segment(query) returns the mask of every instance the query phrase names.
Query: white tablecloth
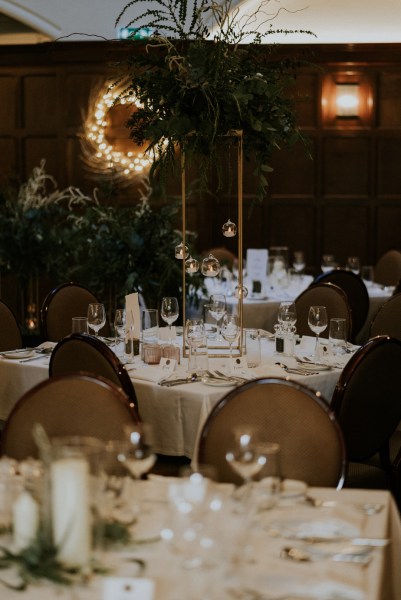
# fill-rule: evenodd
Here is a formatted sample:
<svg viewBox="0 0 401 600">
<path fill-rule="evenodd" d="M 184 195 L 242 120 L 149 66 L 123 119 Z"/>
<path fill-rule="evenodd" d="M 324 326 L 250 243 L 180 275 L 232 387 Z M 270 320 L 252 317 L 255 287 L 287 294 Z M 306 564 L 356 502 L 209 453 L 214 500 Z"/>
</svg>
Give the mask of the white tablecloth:
<svg viewBox="0 0 401 600">
<path fill-rule="evenodd" d="M 233 388 L 229 386 L 219 387 L 212 387 L 201 382 L 191 383 L 170 388 L 160 386 L 150 381 L 135 379 L 135 372 L 131 367 L 142 363 L 137 356 L 133 365 L 126 365 L 133 381 L 137 397 L 140 413 L 143 420 L 152 424 L 156 441 L 156 451 L 162 454 L 192 457 L 200 431 L 208 415 L 218 400 Z M 22 362 L 0 358 L 0 419 L 5 420 L 14 405 L 24 392 L 48 377 L 49 356 L 30 362 Z M 285 377 L 299 381 L 320 392 L 325 399 L 330 400 L 340 373 L 339 369 L 324 371 L 316 375 L 286 375 L 285 371 L 273 363 L 280 361 L 292 366 L 296 365 L 295 359 L 274 354 L 274 342 L 262 337 L 262 365 L 252 370 L 254 378 L 270 376 Z M 213 358 L 209 360 L 209 367 L 227 369 L 228 358 Z M 183 359 L 177 370 L 177 375 L 186 376 L 187 359 Z M 149 369 L 157 368 L 149 365 Z"/>
<path fill-rule="evenodd" d="M 331 508 L 309 507 L 301 497 L 282 499 L 276 507 L 258 514 L 255 521 L 237 510 L 229 487 L 213 484 L 209 498 L 219 499 L 220 505 L 214 502 L 215 513 L 206 554 L 207 566 L 189 569 L 183 566 L 184 558 L 188 559 L 195 546 L 181 544 L 157 538 L 161 530 L 169 527 L 175 535 L 178 530 L 173 508 L 168 503 L 168 486 L 178 481 L 161 477 L 139 484 L 131 497 L 136 502 L 141 501 L 140 517 L 133 530 L 133 537 L 139 542 L 99 556 L 101 561 L 111 569 L 109 577 L 146 577 L 155 584 L 154 600 L 246 600 L 254 598 L 273 600 L 298 597 L 307 600 L 401 600 L 401 528 L 399 514 L 389 493 L 384 491 L 344 490 L 337 492 L 332 489 L 312 488 L 307 492 L 312 496 L 336 501 L 336 505 Z M 334 561 L 330 558 L 319 558 L 312 562 L 296 563 L 280 557 L 281 548 L 301 543 L 283 537 L 280 531 L 280 523 L 290 527 L 298 522 L 306 530 L 314 530 L 316 536 L 338 521 L 347 533 L 355 529 L 360 537 L 389 538 L 390 543 L 383 548 L 377 547 L 372 550 L 370 563 L 366 565 Z M 98 600 L 102 598 L 102 589 L 107 577 L 96 576 L 84 586 L 64 587 L 42 582 L 31 586 L 24 592 L 17 592 L 1 587 L 0 595 L 3 600 L 54 600 Z M 364 502 L 382 503 L 383 509 L 373 516 L 364 516 L 357 505 Z M 139 565 L 135 560 L 141 561 L 144 567 L 139 575 Z M 349 542 L 345 541 L 339 547 L 349 547 Z M 337 542 L 325 543 L 326 549 Z M 206 511 L 200 521 L 205 524 Z"/>
</svg>

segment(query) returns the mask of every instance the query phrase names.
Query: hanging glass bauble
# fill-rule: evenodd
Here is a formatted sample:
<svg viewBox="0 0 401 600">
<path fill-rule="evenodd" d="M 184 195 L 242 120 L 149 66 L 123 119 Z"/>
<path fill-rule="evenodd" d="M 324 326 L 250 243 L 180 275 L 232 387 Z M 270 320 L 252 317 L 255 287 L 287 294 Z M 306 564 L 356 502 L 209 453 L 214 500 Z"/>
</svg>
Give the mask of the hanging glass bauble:
<svg viewBox="0 0 401 600">
<path fill-rule="evenodd" d="M 220 264 L 218 260 L 212 254 L 208 254 L 210 255 L 202 261 L 201 271 L 204 276 L 211 277 L 215 277 L 219 274 L 220 270 Z"/>
<path fill-rule="evenodd" d="M 191 256 L 185 261 L 185 271 L 190 274 L 192 274 L 198 272 L 199 268 L 199 262 Z"/>
<path fill-rule="evenodd" d="M 189 249 L 187 245 L 185 245 L 185 252 L 184 249 L 184 245 L 182 242 L 176 246 L 175 249 L 175 258 L 178 259 L 183 260 L 184 258 L 186 259 L 189 255 Z"/>
<path fill-rule="evenodd" d="M 222 232 L 225 237 L 233 237 L 236 235 L 237 231 L 237 227 L 235 223 L 233 223 L 229 218 L 227 222 L 223 224 L 222 228 Z"/>
<path fill-rule="evenodd" d="M 235 289 L 234 294 L 235 298 L 240 298 L 242 297 L 243 299 L 247 297 L 248 295 L 248 289 L 244 286 L 236 286 Z"/>
</svg>

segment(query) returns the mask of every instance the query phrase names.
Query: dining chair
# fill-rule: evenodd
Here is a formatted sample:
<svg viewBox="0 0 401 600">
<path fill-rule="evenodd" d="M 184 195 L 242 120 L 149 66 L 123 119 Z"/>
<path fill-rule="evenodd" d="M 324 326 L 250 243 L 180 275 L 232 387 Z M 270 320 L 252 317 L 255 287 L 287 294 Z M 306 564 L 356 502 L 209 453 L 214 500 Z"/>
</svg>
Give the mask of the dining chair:
<svg viewBox="0 0 401 600">
<path fill-rule="evenodd" d="M 325 283 L 329 282 L 334 284 L 341 288 L 346 294 L 351 311 L 352 321 L 352 329 L 350 338 L 353 342 L 359 332 L 360 332 L 366 321 L 369 309 L 369 295 L 365 284 L 361 277 L 349 270 L 338 268 L 329 272 L 318 275 L 312 283 L 311 286 L 321 283 Z"/>
<path fill-rule="evenodd" d="M 347 297 L 344 291 L 338 286 L 332 283 L 317 283 L 302 292 L 295 300 L 297 318 L 296 327 L 298 335 L 313 335 L 308 325 L 308 316 L 310 306 L 317 305 L 325 306 L 327 310 L 328 324 L 327 329 L 318 335 L 327 339 L 329 331 L 329 322 L 331 318 L 345 318 L 347 323 L 348 339 L 351 340 L 352 324 L 352 318 L 351 311 Z"/>
<path fill-rule="evenodd" d="M 332 397 L 331 405 L 343 432 L 349 462 L 345 483 L 346 487 L 371 488 L 394 488 L 399 472 L 396 466 L 397 455 L 401 446 L 401 433 L 397 428 L 401 420 L 401 378 L 399 373 L 401 362 L 401 341 L 386 335 L 373 338 L 353 354 L 341 374 Z"/>
<path fill-rule="evenodd" d="M 75 373 L 50 378 L 38 384 L 24 394 L 18 401 L 7 418 L 0 441 L 0 454 L 20 461 L 30 457 L 36 458 L 40 454 L 33 435 L 33 426 L 38 423 L 42 425 L 49 438 L 65 436 L 90 436 L 103 440 L 124 439 L 124 427 L 138 423 L 137 415 L 130 405 L 130 400 L 121 388 L 104 378 L 86 374 Z"/>
<path fill-rule="evenodd" d="M 215 468 L 218 481 L 240 483 L 240 479 L 234 472 L 226 460 L 226 453 L 232 449 L 234 440 L 234 430 L 241 428 L 245 431 L 254 430 L 262 441 L 280 443 L 281 477 L 305 481 L 308 485 L 341 488 L 343 484 L 346 462 L 345 447 L 342 434 L 333 413 L 320 394 L 299 383 L 278 378 L 261 378 L 246 383 L 227 393 L 215 406 L 209 415 L 201 432 L 196 459 L 198 464 L 210 465 Z"/>
<path fill-rule="evenodd" d="M 40 315 L 42 337 L 47 341 L 57 342 L 71 333 L 72 317 L 86 317 L 89 303 L 94 303 L 99 302 L 98 298 L 89 290 L 83 286 L 72 282 L 66 282 L 51 290 L 46 297 L 43 302 Z M 100 332 L 102 336 L 110 336 L 110 325 L 107 319 L 105 325 Z"/>
<path fill-rule="evenodd" d="M 138 407 L 136 395 L 134 387 L 128 373 L 121 362 L 113 351 L 101 340 L 93 336 L 83 333 L 74 333 L 62 339 L 55 347 L 51 355 L 49 366 L 49 377 L 62 375 L 68 373 L 73 373 L 84 372 L 103 377 L 121 388 L 130 400 L 131 406 L 134 411 L 138 413 Z"/>
<path fill-rule="evenodd" d="M 392 249 L 381 255 L 374 266 L 374 282 L 387 286 L 396 285 L 401 278 L 401 252 L 395 249 Z"/>
<path fill-rule="evenodd" d="M 0 352 L 21 348 L 23 344 L 22 339 L 21 330 L 17 320 L 12 310 L 4 301 L 0 300 Z"/>
<path fill-rule="evenodd" d="M 371 321 L 369 332 L 369 339 L 381 335 L 388 335 L 401 340 L 401 293 L 392 296 L 385 301 L 380 307 Z"/>
</svg>

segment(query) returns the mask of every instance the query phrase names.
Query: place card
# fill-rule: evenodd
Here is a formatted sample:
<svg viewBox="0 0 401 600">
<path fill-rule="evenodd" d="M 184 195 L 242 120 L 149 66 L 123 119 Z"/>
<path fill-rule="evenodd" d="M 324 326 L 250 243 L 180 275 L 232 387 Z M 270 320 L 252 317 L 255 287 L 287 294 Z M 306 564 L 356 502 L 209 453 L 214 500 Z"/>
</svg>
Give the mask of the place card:
<svg viewBox="0 0 401 600">
<path fill-rule="evenodd" d="M 153 580 L 142 578 L 126 578 L 110 577 L 104 579 L 102 590 L 102 600 L 153 600 L 154 596 L 154 590 L 155 586 Z"/>
<path fill-rule="evenodd" d="M 162 372 L 163 374 L 163 378 L 168 376 L 172 374 L 176 367 L 177 362 L 175 359 L 171 358 L 162 357 L 159 364 L 159 368 Z"/>
<path fill-rule="evenodd" d="M 251 281 L 256 282 L 262 283 L 266 280 L 267 276 L 268 258 L 268 249 L 248 249 L 246 256 L 246 267 L 247 279 Z"/>
</svg>

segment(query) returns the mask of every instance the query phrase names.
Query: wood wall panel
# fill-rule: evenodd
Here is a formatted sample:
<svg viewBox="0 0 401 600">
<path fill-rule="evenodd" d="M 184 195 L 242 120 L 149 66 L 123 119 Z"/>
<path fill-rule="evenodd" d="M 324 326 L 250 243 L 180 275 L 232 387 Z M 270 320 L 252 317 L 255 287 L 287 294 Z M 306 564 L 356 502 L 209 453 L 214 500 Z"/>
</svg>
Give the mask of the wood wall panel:
<svg viewBox="0 0 401 600">
<path fill-rule="evenodd" d="M 57 78 L 56 74 L 48 75 L 33 74 L 23 78 L 23 87 L 22 91 L 23 97 L 23 115 L 24 117 L 23 124 L 26 128 L 44 133 L 57 130 L 60 106 L 60 99 L 57 86 Z"/>
<path fill-rule="evenodd" d="M 379 256 L 387 250 L 393 248 L 401 249 L 401 203 L 399 202 L 395 204 L 383 204 L 377 208 L 376 225 L 376 238 L 377 240 L 376 255 Z"/>
<path fill-rule="evenodd" d="M 385 72 L 385 70 L 379 74 L 378 107 L 379 126 L 385 128 L 396 129 L 401 128 L 401 74 L 398 70 L 394 72 L 393 70 Z"/>
<path fill-rule="evenodd" d="M 45 170 L 47 174 L 51 174 L 58 181 L 57 173 L 60 162 L 58 148 L 59 150 L 58 143 L 56 138 L 36 137 L 32 136 L 24 140 L 23 149 L 25 160 L 25 166 L 24 181 L 30 176 L 33 168 L 39 166 L 43 158 L 45 161 Z"/>
<path fill-rule="evenodd" d="M 269 183 L 269 194 L 273 197 L 283 196 L 287 197 L 290 195 L 303 198 L 307 197 L 312 198 L 316 195 L 316 175 L 315 170 L 317 163 L 313 156 L 316 156 L 315 143 L 313 138 L 309 137 L 305 144 L 301 142 L 290 148 L 282 150 L 273 157 L 272 166 L 274 170 L 268 177 Z"/>
<path fill-rule="evenodd" d="M 19 104 L 18 99 L 18 78 L 11 76 L 0 76 L 0 125 L 2 130 L 14 130 L 18 126 L 17 113 Z"/>
<path fill-rule="evenodd" d="M 0 186 L 6 183 L 8 178 L 12 178 L 16 174 L 17 160 L 17 147 L 15 138 L 0 137 L 0 161 L 1 165 L 0 176 Z"/>
<path fill-rule="evenodd" d="M 282 202 L 273 205 L 269 212 L 268 225 L 265 229 L 264 247 L 279 245 L 289 246 L 290 258 L 292 258 L 292 253 L 297 250 L 304 250 L 306 259 L 308 265 L 314 265 L 315 249 L 315 233 L 317 229 L 317 211 L 315 207 L 309 203 Z"/>
<path fill-rule="evenodd" d="M 362 204 L 358 205 L 352 204 L 350 200 L 347 204 L 333 204 L 327 205 L 322 209 L 321 232 L 322 245 L 321 252 L 334 254 L 339 263 L 344 265 L 348 256 L 352 255 L 361 257 L 364 263 L 368 247 L 369 217 L 368 206 Z"/>
<path fill-rule="evenodd" d="M 323 149 L 322 180 L 323 191 L 323 195 L 328 196 L 348 196 L 352 195 L 361 196 L 367 196 L 369 192 L 370 166 L 370 141 L 368 138 L 348 137 L 333 137 L 325 138 Z"/>
<path fill-rule="evenodd" d="M 384 138 L 380 137 L 377 142 L 377 192 L 378 196 L 395 196 L 401 199 L 401 171 L 400 164 L 401 136 Z"/>
</svg>

